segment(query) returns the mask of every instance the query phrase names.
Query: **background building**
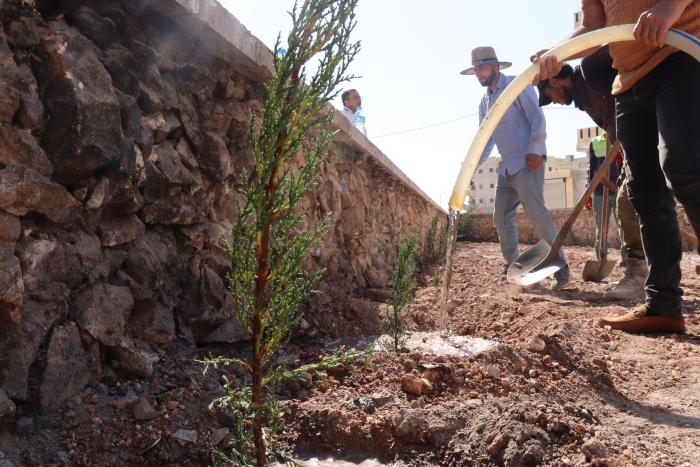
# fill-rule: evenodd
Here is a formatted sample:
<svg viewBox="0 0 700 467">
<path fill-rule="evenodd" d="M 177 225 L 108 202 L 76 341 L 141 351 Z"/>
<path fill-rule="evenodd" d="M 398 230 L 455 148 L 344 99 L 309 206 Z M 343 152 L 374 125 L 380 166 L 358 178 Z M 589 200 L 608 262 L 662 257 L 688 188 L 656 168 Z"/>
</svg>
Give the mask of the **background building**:
<svg viewBox="0 0 700 467">
<path fill-rule="evenodd" d="M 577 130 L 577 139 L 576 150 L 579 152 L 587 153 L 589 146 L 591 140 L 604 132 L 605 131 L 596 126 L 588 127 Z"/>
<path fill-rule="evenodd" d="M 571 154 L 562 158 L 549 156 L 545 164 L 545 179 L 544 190 L 545 204 L 548 209 L 564 209 L 573 207 L 587 186 L 588 161 L 586 157 L 576 157 Z M 469 192 L 470 201 L 473 205 L 476 213 L 492 213 L 495 205 L 495 189 L 498 178 L 498 166 L 500 162 L 500 157 L 494 156 L 489 158 L 476 170 Z"/>
</svg>

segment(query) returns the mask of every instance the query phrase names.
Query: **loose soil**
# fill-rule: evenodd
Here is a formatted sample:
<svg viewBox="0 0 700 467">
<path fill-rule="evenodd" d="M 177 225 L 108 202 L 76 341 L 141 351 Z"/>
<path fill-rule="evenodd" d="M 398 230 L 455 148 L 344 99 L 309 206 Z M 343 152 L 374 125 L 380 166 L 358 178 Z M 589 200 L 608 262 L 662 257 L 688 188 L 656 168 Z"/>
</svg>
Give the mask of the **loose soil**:
<svg viewBox="0 0 700 467">
<path fill-rule="evenodd" d="M 497 345 L 474 355 L 436 355 L 424 349 L 398 354 L 379 351 L 366 361 L 329 371 L 327 377 L 288 382 L 279 392 L 287 424 L 281 440 L 310 465 L 417 466 L 518 465 L 700 466 L 700 277 L 695 272 L 697 257 L 689 254 L 683 260 L 684 311 L 689 334 L 682 336 L 631 335 L 600 327 L 596 321 L 603 316 L 625 312 L 637 302 L 605 302 L 602 295 L 610 283 L 587 283 L 580 280 L 583 263 L 592 255 L 591 249 L 567 248 L 573 281 L 564 291 L 553 292 L 543 283 L 522 289 L 508 284 L 498 275 L 502 263 L 498 244 L 460 243 L 456 249 L 448 330 L 455 335 L 483 338 Z M 152 381 L 104 384 L 91 388 L 53 417 L 33 417 L 35 427 L 23 428 L 25 434 L 7 433 L 0 435 L 0 454 L 28 464 L 119 465 L 208 465 L 210 441 L 225 449 L 227 416 L 206 406 L 214 397 L 223 393 L 223 376 L 241 380 L 233 368 L 212 369 L 205 376 L 194 359 L 209 353 L 239 355 L 244 348 L 195 348 L 183 341 L 161 351 L 162 360 Z M 378 321 L 386 306 L 367 298 L 348 298 L 309 315 L 283 358 L 291 362 L 308 362 L 343 344 L 369 345 L 378 332 Z M 413 332 L 435 332 L 440 306 L 440 283 L 428 275 L 406 311 Z M 134 419 L 134 402 L 150 404 L 152 420 Z M 608 281 L 619 280 L 623 270 L 617 267 Z M 19 408 L 27 416 L 29 407 Z"/>
</svg>

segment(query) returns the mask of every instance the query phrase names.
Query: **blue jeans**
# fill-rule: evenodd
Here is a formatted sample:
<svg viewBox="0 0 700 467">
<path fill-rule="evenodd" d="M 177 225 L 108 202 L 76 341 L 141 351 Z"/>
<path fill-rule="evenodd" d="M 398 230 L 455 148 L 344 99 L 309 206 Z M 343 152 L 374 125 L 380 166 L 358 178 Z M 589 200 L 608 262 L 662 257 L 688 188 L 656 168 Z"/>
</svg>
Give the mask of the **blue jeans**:
<svg viewBox="0 0 700 467">
<path fill-rule="evenodd" d="M 499 175 L 496 190 L 494 222 L 499 238 L 500 247 L 507 264 L 511 264 L 519 255 L 519 243 L 516 222 L 516 208 L 522 204 L 526 214 L 540 238 L 545 240 L 551 245 L 556 237 L 558 232 L 553 222 L 551 215 L 545 206 L 543 193 L 544 179 L 544 163 L 536 172 L 532 172 L 529 168 L 525 167 L 513 175 Z M 563 250 L 559 255 L 564 259 Z"/>
</svg>

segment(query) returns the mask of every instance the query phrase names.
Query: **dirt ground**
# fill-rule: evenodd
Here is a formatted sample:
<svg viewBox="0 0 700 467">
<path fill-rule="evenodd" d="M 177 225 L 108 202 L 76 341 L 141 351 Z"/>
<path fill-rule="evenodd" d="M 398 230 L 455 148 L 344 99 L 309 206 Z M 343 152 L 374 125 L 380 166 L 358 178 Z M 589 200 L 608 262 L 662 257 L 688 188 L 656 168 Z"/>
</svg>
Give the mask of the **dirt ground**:
<svg viewBox="0 0 700 467">
<path fill-rule="evenodd" d="M 658 337 L 626 334 L 597 326 L 598 317 L 625 311 L 636 302 L 606 302 L 601 298 L 608 283 L 587 283 L 580 280 L 583 264 L 593 253 L 587 248 L 567 248 L 573 280 L 569 288 L 554 294 L 544 283 L 522 289 L 508 284 L 497 276 L 502 261 L 497 244 L 459 243 L 456 250 L 448 329 L 455 335 L 485 338 L 496 345 L 476 355 L 446 356 L 418 350 L 402 354 L 376 352 L 368 361 L 329 371 L 328 378 L 289 382 L 279 392 L 288 426 L 281 439 L 310 465 L 416 466 L 507 465 L 587 465 L 700 466 L 700 276 L 695 275 L 696 255 L 687 254 L 682 263 L 687 335 Z M 226 415 L 206 408 L 212 398 L 223 393 L 223 375 L 236 375 L 232 369 L 213 370 L 204 376 L 194 359 L 208 353 L 240 354 L 241 348 L 198 349 L 180 341 L 173 348 L 161 351 L 162 364 L 151 382 L 136 381 L 90 388 L 53 417 L 27 417 L 18 438 L 0 434 L 0 453 L 27 464 L 86 465 L 209 465 L 209 442 L 223 448 L 230 440 Z M 370 291 L 369 298 L 351 298 L 308 316 L 284 358 L 293 362 L 313 361 L 321 353 L 342 344 L 366 345 L 377 333 L 382 291 Z M 407 311 L 413 331 L 434 332 L 440 307 L 439 281 L 427 276 Z M 617 267 L 608 281 L 619 279 L 623 271 Z"/>
</svg>

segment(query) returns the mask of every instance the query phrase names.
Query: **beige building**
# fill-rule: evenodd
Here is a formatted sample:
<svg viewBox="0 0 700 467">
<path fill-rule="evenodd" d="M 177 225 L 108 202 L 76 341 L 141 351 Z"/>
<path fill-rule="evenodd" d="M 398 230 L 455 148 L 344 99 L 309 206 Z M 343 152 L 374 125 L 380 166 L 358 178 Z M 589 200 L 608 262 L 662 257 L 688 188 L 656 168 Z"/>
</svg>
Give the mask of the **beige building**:
<svg viewBox="0 0 700 467">
<path fill-rule="evenodd" d="M 545 164 L 545 179 L 544 190 L 545 204 L 548 209 L 563 209 L 573 207 L 587 186 L 587 176 L 588 162 L 586 157 L 575 157 L 570 155 L 563 158 L 549 157 Z M 495 205 L 495 189 L 498 178 L 498 168 L 500 157 L 494 156 L 488 158 L 477 170 L 473 178 L 469 192 L 469 202 L 474 205 L 475 213 L 493 213 Z"/>
<path fill-rule="evenodd" d="M 600 135 L 605 132 L 600 127 L 594 126 L 592 127 L 588 127 L 577 130 L 577 140 L 576 149 L 578 152 L 582 152 L 587 153 L 591 140 L 596 137 Z"/>
</svg>

